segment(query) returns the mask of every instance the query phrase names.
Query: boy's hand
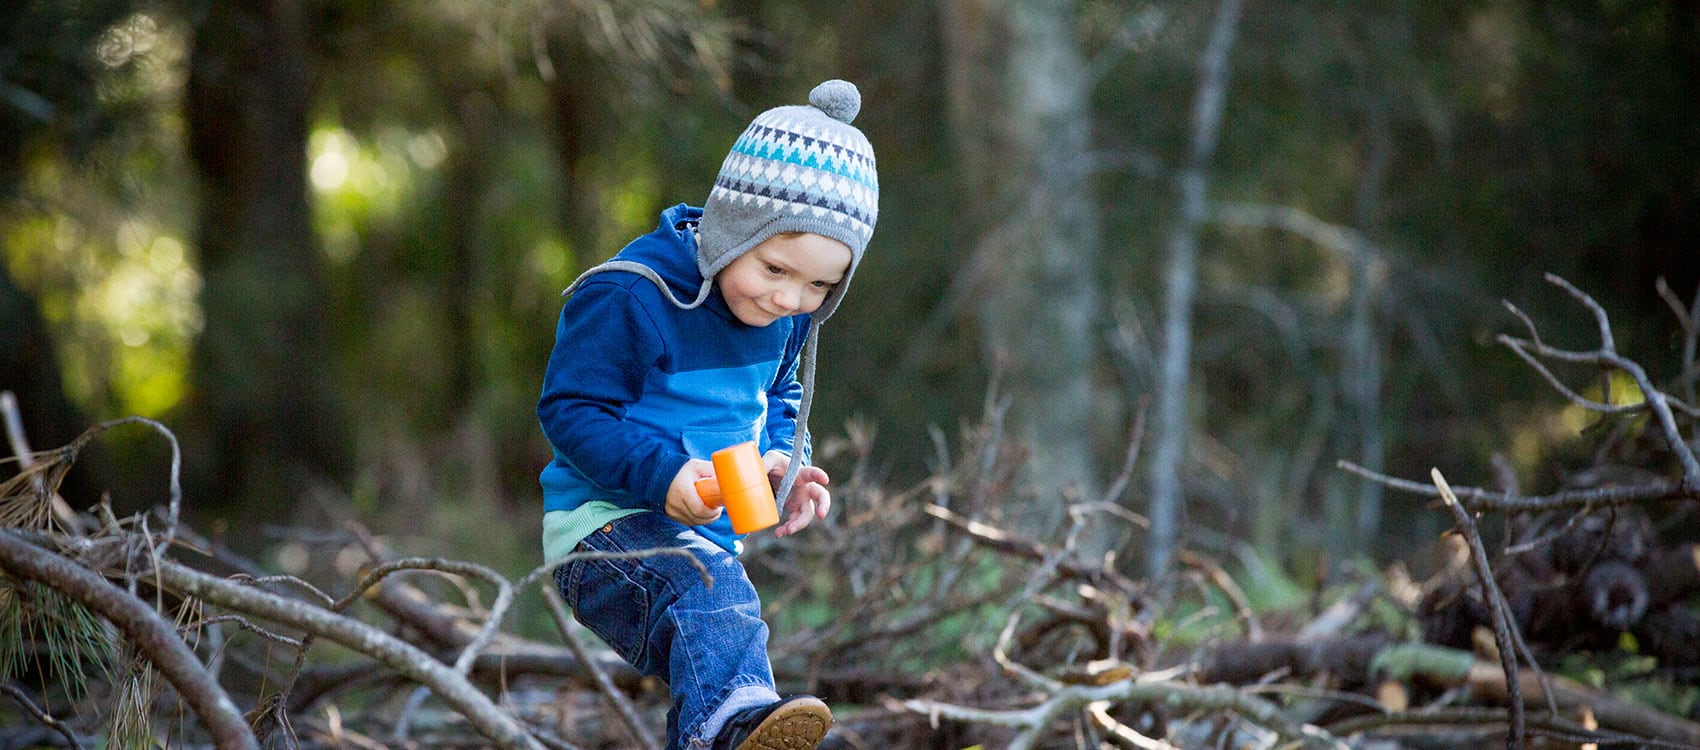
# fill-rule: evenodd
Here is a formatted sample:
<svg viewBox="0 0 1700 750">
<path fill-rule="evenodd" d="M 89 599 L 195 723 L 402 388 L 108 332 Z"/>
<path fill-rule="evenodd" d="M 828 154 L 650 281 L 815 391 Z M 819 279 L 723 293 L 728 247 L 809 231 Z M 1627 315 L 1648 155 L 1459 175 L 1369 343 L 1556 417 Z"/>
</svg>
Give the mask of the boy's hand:
<svg viewBox="0 0 1700 750">
<path fill-rule="evenodd" d="M 723 512 L 723 508 L 710 508 L 704 504 L 694 485 L 699 478 L 713 476 L 713 466 L 709 461 L 698 459 L 689 459 L 672 481 L 667 492 L 664 509 L 667 516 L 686 525 L 693 526 L 714 522 Z"/>
<path fill-rule="evenodd" d="M 775 538 L 781 538 L 800 531 L 808 526 L 814 518 L 825 518 L 831 507 L 831 498 L 826 486 L 830 480 L 826 472 L 817 466 L 806 466 L 799 469 L 789 497 L 782 500 L 782 521 L 775 529 Z M 762 457 L 775 491 L 789 467 L 791 457 L 782 451 L 770 451 Z"/>
</svg>

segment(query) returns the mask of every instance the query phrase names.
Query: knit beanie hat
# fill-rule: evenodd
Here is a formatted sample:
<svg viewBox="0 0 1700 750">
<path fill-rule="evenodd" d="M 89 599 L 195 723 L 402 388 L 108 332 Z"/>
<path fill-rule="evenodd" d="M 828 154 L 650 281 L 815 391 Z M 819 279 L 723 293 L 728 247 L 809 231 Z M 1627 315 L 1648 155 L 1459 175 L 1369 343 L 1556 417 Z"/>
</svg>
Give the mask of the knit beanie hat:
<svg viewBox="0 0 1700 750">
<path fill-rule="evenodd" d="M 852 258 L 843 281 L 833 289 L 812 317 L 817 323 L 831 316 L 843 296 L 872 234 L 878 213 L 878 188 L 874 152 L 863 133 L 850 124 L 861 109 L 860 91 L 850 82 L 834 79 L 819 84 L 809 94 L 809 105 L 781 106 L 759 114 L 735 142 L 720 169 L 704 209 L 699 227 L 698 264 L 704 278 L 709 280 L 747 250 L 781 232 L 810 232 L 838 240 L 851 248 Z"/>
</svg>

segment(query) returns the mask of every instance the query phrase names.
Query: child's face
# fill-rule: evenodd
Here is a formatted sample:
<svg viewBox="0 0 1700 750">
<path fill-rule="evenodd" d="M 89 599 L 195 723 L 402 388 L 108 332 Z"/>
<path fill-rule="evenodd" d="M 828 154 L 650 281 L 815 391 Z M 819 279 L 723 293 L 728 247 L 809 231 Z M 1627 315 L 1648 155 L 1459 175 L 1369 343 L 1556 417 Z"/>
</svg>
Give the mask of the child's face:
<svg viewBox="0 0 1700 750">
<path fill-rule="evenodd" d="M 735 317 L 745 324 L 758 327 L 766 326 L 783 317 L 816 311 L 848 271 L 852 256 L 850 248 L 842 242 L 817 234 L 802 232 L 775 235 L 757 245 L 733 261 L 716 278 L 721 293 Z"/>
</svg>

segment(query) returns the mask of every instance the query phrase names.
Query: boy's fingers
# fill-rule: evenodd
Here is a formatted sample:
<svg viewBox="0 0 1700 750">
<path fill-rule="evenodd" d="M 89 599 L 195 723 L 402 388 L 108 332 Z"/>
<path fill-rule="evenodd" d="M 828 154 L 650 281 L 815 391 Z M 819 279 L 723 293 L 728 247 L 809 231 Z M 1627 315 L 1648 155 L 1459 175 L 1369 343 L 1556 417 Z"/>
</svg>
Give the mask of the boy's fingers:
<svg viewBox="0 0 1700 750">
<path fill-rule="evenodd" d="M 822 485 L 828 484 L 830 480 L 825 471 L 819 467 L 815 466 L 808 466 L 799 471 L 798 481 Z"/>
<path fill-rule="evenodd" d="M 812 503 L 806 500 L 786 505 L 787 517 L 785 521 L 776 531 L 776 537 L 783 537 L 802 530 L 808 526 L 812 519 L 812 514 L 810 510 Z"/>
</svg>

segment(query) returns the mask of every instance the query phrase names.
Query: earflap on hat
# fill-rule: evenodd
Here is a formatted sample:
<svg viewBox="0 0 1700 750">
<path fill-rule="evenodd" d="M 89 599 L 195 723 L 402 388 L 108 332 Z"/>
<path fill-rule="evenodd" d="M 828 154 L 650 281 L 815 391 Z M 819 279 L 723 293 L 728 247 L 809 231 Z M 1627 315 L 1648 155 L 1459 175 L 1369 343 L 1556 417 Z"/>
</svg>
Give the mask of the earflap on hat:
<svg viewBox="0 0 1700 750">
<path fill-rule="evenodd" d="M 809 445 L 808 420 L 811 410 L 817 361 L 819 325 L 811 325 L 802 350 L 799 372 L 799 381 L 802 387 L 798 414 L 795 424 L 792 459 L 776 491 L 776 498 L 782 509 L 800 470 L 805 462 L 801 454 L 803 446 Z"/>
</svg>

